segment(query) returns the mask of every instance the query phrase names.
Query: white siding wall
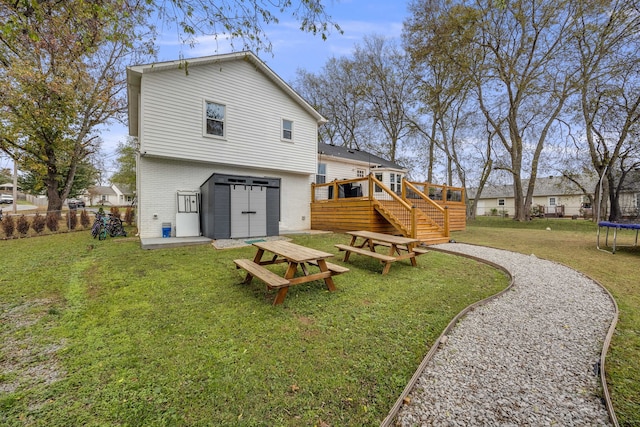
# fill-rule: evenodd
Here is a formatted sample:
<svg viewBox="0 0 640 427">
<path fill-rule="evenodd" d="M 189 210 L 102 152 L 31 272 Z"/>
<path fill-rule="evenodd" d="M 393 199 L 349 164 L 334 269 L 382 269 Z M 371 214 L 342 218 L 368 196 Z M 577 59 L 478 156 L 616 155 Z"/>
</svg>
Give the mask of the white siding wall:
<svg viewBox="0 0 640 427">
<path fill-rule="evenodd" d="M 214 166 L 202 163 L 170 160 L 166 159 L 152 158 L 146 157 L 140 159 L 138 172 L 139 200 L 138 226 L 141 238 L 162 237 L 162 222 L 168 222 L 172 223 L 172 235 L 175 235 L 175 218 L 177 210 L 176 191 L 181 190 L 199 190 L 200 186 L 214 173 L 234 174 L 260 177 L 264 176 L 281 178 L 281 215 L 280 228 L 282 232 L 306 230 L 310 228 L 310 183 L 313 176 L 309 175 L 285 173 L 278 173 L 274 171 L 222 166 Z M 156 213 L 158 218 L 153 219 Z"/>
<path fill-rule="evenodd" d="M 360 168 L 365 170 L 365 177 L 368 173 L 368 168 L 363 166 L 357 166 L 353 164 L 343 162 L 328 158 L 323 158 L 320 155 L 319 161 L 327 165 L 326 176 L 326 183 L 334 180 L 353 179 L 357 177 L 356 170 Z"/>
<path fill-rule="evenodd" d="M 140 150 L 150 156 L 169 157 L 245 167 L 280 170 L 309 174 L 316 172 L 317 146 L 317 122 L 305 110 L 248 61 L 237 60 L 215 64 L 192 66 L 186 74 L 185 69 L 167 70 L 143 74 L 141 86 L 142 100 L 141 105 Z M 222 139 L 204 135 L 204 100 L 226 105 L 226 137 Z M 280 140 L 282 118 L 294 121 L 294 142 Z"/>
<path fill-rule="evenodd" d="M 280 227 L 283 232 L 310 229 L 310 184 L 315 176 L 317 165 L 317 121 L 309 113 L 248 61 L 236 60 L 213 64 L 188 67 L 188 73 L 183 69 L 146 72 L 142 75 L 139 107 L 140 117 L 138 130 L 141 156 L 138 163 L 138 225 L 141 238 L 158 237 L 162 236 L 162 223 L 169 221 L 175 234 L 176 194 L 177 190 L 198 190 L 212 173 L 233 174 L 260 177 L 264 176 L 281 178 L 281 216 Z M 204 100 L 225 105 L 225 138 L 204 135 Z M 282 141 L 281 136 L 282 119 L 293 120 L 293 141 Z"/>
</svg>

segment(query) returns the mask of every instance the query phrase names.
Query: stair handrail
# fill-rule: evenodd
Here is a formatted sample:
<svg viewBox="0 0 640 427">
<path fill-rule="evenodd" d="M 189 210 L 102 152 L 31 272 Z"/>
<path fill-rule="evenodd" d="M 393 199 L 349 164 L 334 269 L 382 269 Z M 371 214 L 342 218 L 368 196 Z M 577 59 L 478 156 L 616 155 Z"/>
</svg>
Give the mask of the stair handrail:
<svg viewBox="0 0 640 427">
<path fill-rule="evenodd" d="M 392 191 L 379 180 L 371 173 L 368 175 L 369 181 L 369 197 L 371 200 L 375 199 L 375 193 L 374 189 L 376 184 L 380 188 L 386 193 L 395 201 L 396 201 L 409 212 L 411 221 L 411 229 L 409 230 L 412 238 L 416 238 L 417 234 L 416 219 L 416 210 L 415 206 L 411 205 L 401 197 Z"/>
<path fill-rule="evenodd" d="M 402 194 L 402 198 L 406 200 L 406 188 L 408 187 L 422 199 L 444 214 L 445 208 L 430 198 L 409 181 L 403 179 Z"/>
<path fill-rule="evenodd" d="M 409 181 L 402 179 L 402 198 L 406 200 L 406 188 L 410 189 L 428 204 L 443 214 L 444 222 L 443 226 L 443 230 L 446 236 L 450 235 L 449 217 L 449 213 L 448 206 L 442 206 L 430 198 Z"/>
<path fill-rule="evenodd" d="M 387 187 L 380 181 L 371 174 L 369 176 L 369 193 L 373 196 L 375 196 L 373 189 L 373 184 L 375 184 L 394 199 L 403 205 L 407 210 L 410 210 L 414 207 L 411 205 L 402 198 L 392 191 Z"/>
</svg>

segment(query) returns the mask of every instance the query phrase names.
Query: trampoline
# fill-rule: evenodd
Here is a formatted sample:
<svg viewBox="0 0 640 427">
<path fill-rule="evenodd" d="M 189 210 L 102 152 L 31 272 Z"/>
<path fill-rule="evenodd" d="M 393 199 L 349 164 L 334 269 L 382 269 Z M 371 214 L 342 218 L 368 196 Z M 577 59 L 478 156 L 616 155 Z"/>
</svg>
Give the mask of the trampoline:
<svg viewBox="0 0 640 427">
<path fill-rule="evenodd" d="M 617 247 L 629 247 L 638 246 L 638 233 L 640 230 L 640 223 L 621 223 L 613 222 L 601 221 L 598 222 L 597 241 L 597 249 L 609 252 L 609 251 L 605 249 L 601 249 L 600 244 L 600 236 L 601 228 L 604 227 L 606 228 L 605 247 L 608 247 L 609 230 L 613 228 L 613 242 L 612 249 L 610 253 L 615 254 Z M 617 235 L 619 229 L 626 229 L 635 230 L 635 240 L 633 245 L 617 245 Z"/>
</svg>

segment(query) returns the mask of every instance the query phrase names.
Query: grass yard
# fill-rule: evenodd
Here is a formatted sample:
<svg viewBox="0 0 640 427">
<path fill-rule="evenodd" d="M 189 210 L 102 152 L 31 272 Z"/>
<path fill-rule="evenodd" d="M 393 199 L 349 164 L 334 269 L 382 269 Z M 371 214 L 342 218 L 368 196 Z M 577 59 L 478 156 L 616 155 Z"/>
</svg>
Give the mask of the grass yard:
<svg viewBox="0 0 640 427">
<path fill-rule="evenodd" d="M 470 223 L 466 231 L 454 233 L 453 237 L 458 241 L 490 246 L 527 254 L 533 253 L 538 257 L 556 261 L 583 272 L 606 287 L 616 299 L 620 313 L 618 323 L 606 361 L 606 372 L 617 418 L 621 426 L 640 426 L 640 248 L 618 248 L 615 256 L 596 250 L 596 224 L 582 220 L 570 220 L 536 219 L 527 223 L 519 223 L 512 220 L 487 217 L 480 217 Z M 619 232 L 617 244 L 633 244 L 635 233 L 628 230 Z"/>
<path fill-rule="evenodd" d="M 431 345 L 451 319 L 466 306 L 499 291 L 509 284 L 503 273 L 468 259 L 432 252 L 418 258 L 418 268 L 412 268 L 407 260 L 395 263 L 386 277 L 380 274 L 382 267 L 376 260 L 354 255 L 347 265 L 352 271 L 334 278 L 338 291 L 330 294 L 321 282 L 294 286 L 282 306 L 272 307 L 273 293 L 268 293 L 257 278 L 250 286 L 242 285 L 243 274 L 231 261 L 236 258 L 251 258 L 256 251 L 251 247 L 221 250 L 206 246 L 142 251 L 136 238 L 94 239 L 86 231 L 0 241 L 0 424 L 10 426 L 126 426 L 376 426 L 383 420 Z M 350 241 L 345 234 L 295 236 L 293 242 L 337 254 L 334 244 Z M 475 227 L 463 236 L 474 236 Z M 340 255 L 331 262 L 342 264 Z"/>
</svg>

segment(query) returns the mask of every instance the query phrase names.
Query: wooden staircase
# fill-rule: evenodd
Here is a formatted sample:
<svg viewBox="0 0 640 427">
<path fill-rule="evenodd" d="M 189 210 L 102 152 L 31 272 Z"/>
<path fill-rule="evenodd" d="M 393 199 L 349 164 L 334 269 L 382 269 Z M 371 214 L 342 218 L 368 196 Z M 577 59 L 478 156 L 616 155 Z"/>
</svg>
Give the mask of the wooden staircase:
<svg viewBox="0 0 640 427">
<path fill-rule="evenodd" d="M 375 200 L 374 209 L 379 213 L 404 236 L 409 237 L 413 237 L 411 231 L 411 214 L 401 203 L 396 200 Z M 416 237 L 423 243 L 427 245 L 445 243 L 449 242 L 449 237 L 443 228 L 438 225 L 420 209 L 416 209 L 415 215 L 416 225 Z"/>
</svg>

